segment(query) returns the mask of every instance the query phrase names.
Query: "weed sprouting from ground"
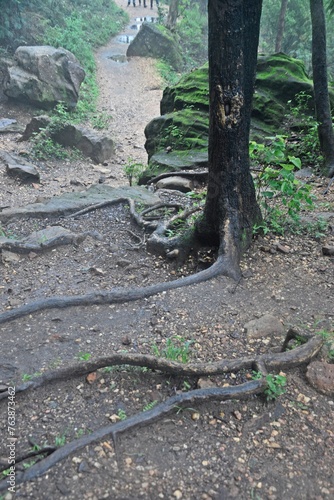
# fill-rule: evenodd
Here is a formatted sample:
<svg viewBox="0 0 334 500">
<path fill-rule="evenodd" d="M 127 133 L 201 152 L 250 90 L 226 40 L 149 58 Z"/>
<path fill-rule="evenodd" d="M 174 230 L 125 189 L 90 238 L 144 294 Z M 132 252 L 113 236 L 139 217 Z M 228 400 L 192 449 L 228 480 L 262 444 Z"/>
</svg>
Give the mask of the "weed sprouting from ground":
<svg viewBox="0 0 334 500">
<path fill-rule="evenodd" d="M 175 336 L 175 337 L 167 339 L 165 348 L 159 349 L 155 343 L 152 347 L 153 354 L 159 357 L 163 357 L 170 360 L 185 363 L 189 362 L 190 352 L 190 347 L 193 341 L 186 341 L 183 337 L 179 336 Z"/>
</svg>

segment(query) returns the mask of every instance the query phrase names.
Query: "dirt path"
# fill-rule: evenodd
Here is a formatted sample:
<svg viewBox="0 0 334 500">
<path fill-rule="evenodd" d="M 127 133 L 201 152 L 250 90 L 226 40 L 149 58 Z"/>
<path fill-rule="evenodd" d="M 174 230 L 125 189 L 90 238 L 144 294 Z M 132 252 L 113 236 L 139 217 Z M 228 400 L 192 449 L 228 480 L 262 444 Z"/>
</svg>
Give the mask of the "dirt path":
<svg viewBox="0 0 334 500">
<path fill-rule="evenodd" d="M 320 394 L 308 383 L 303 366 L 288 371 L 286 392 L 277 399 L 267 402 L 261 397 L 190 405 L 148 426 L 125 433 L 115 444 L 108 436 L 73 453 L 42 476 L 16 487 L 17 496 L 39 500 L 51 499 L 170 500 L 328 500 L 334 497 L 333 456 L 333 398 Z M 37 374 L 117 353 L 144 354 L 166 350 L 170 341 L 182 348 L 189 344 L 190 361 L 209 362 L 280 351 L 285 331 L 292 325 L 308 332 L 319 330 L 333 333 L 333 259 L 322 255 L 321 245 L 333 242 L 332 228 L 328 227 L 322 236 L 311 234 L 292 234 L 280 239 L 271 234 L 255 242 L 242 261 L 243 279 L 238 283 L 223 277 L 188 288 L 175 290 L 132 303 L 44 311 L 0 326 L 0 391 L 8 384 L 18 386 Z M 99 238 L 89 236 L 82 244 L 26 255 L 2 254 L 0 262 L 0 298 L 1 312 L 44 297 L 86 293 L 118 287 L 136 287 L 174 279 L 206 265 L 205 261 L 190 260 L 186 267 L 178 268 L 171 262 L 148 254 L 143 246 L 136 250 L 130 245 L 139 242 L 129 231 L 142 238 L 142 231 L 130 220 L 128 208 L 120 205 L 96 211 L 75 219 L 41 219 L 13 220 L 3 226 L 9 234 L 24 235 L 50 225 L 60 225 L 75 232 L 90 231 Z M 88 382 L 84 376 L 63 380 L 30 392 L 17 394 L 15 401 L 15 450 L 17 458 L 31 452 L 34 443 L 40 446 L 69 443 L 117 420 L 137 414 L 172 396 L 207 385 L 227 387 L 249 381 L 252 376 L 251 369 L 205 378 L 175 376 L 125 365 L 98 370 Z M 145 162 L 143 130 L 147 122 L 158 114 L 161 92 L 153 61 L 135 58 L 121 65 L 108 56 L 124 53 L 127 46 L 113 41 L 97 53 L 101 91 L 100 109 L 113 115 L 110 127 L 118 141 L 117 156 L 105 168 L 111 168 L 115 178 L 107 179 L 107 183 L 126 183 L 122 167 L 130 156 Z M 87 161 L 73 163 L 51 161 L 42 164 L 42 183 L 36 186 L 23 185 L 2 173 L 0 180 L 0 205 L 22 205 L 37 198 L 83 188 L 98 182 L 102 168 Z M 8 432 L 8 406 L 3 399 L 0 405 L 0 470 L 8 468 L 10 436 Z M 274 317 L 276 327 L 256 339 L 246 333 L 246 323 L 268 314 Z M 333 211 L 333 196 L 321 197 L 327 180 L 317 179 L 312 186 L 321 208 Z M 18 151 L 26 146 L 11 137 L 0 137 L 2 149 Z M 7 108 L 0 103 L 0 109 L 6 116 L 29 117 L 23 106 Z M 33 459 L 24 459 L 17 467 L 17 472 L 28 471 L 33 464 Z M 129 11 L 137 16 L 152 11 L 130 6 Z M 14 494 L 4 490 L 4 500 L 13 500 Z M 278 242 L 286 252 L 277 251 Z"/>
<path fill-rule="evenodd" d="M 162 81 L 156 70 L 156 60 L 135 57 L 126 59 L 126 51 L 130 41 L 136 34 L 143 19 L 150 21 L 156 19 L 157 13 L 156 5 L 151 9 L 137 6 L 124 7 L 128 4 L 126 0 L 115 0 L 120 7 L 125 8 L 131 17 L 128 27 L 107 45 L 99 50 L 96 57 L 98 69 L 97 74 L 100 91 L 99 108 L 101 112 L 112 116 L 110 124 L 111 135 L 117 142 L 116 157 L 112 160 L 113 166 L 113 173 L 118 180 L 114 180 L 114 185 L 124 183 L 124 175 L 123 168 L 130 157 L 143 164 L 147 164 L 147 156 L 144 146 L 145 141 L 144 128 L 151 119 L 160 115 L 160 102 L 162 95 Z"/>
</svg>

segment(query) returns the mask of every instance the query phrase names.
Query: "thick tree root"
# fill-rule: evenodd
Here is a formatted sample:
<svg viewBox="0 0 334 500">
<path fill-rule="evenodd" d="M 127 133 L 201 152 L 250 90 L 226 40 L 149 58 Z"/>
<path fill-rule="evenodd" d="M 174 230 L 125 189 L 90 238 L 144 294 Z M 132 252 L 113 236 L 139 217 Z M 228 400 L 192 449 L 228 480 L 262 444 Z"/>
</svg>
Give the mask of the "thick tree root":
<svg viewBox="0 0 334 500">
<path fill-rule="evenodd" d="M 2 324 L 28 315 L 42 310 L 64 308 L 76 306 L 81 306 L 122 303 L 139 300 L 166 291 L 203 282 L 221 275 L 225 275 L 236 279 L 236 272 L 235 268 L 231 266 L 227 259 L 222 254 L 211 267 L 193 275 L 177 279 L 173 281 L 160 283 L 145 287 L 131 288 L 116 288 L 109 291 L 98 291 L 83 295 L 73 296 L 57 296 L 38 300 L 9 311 L 4 312 L 0 314 L 0 324 Z"/>
<path fill-rule="evenodd" d="M 150 424 L 175 411 L 175 407 L 181 407 L 189 404 L 193 405 L 214 400 L 221 401 L 232 399 L 243 399 L 263 391 L 266 385 L 265 379 L 259 379 L 243 384 L 239 386 L 220 388 L 200 389 L 176 395 L 150 410 L 136 415 L 120 422 L 103 427 L 88 435 L 82 437 L 59 448 L 50 455 L 23 472 L 18 472 L 15 479 L 16 485 L 26 481 L 31 480 L 42 475 L 53 466 L 73 453 L 92 443 L 108 436 L 112 438 L 115 446 L 118 434 L 128 430 L 144 426 Z M 0 482 L 0 491 L 7 489 L 9 484 L 4 480 Z"/>
<path fill-rule="evenodd" d="M 260 371 L 264 373 L 281 369 L 290 368 L 309 362 L 320 350 L 323 344 L 323 339 L 319 336 L 309 338 L 305 337 L 305 344 L 294 349 L 279 353 L 269 353 L 255 357 L 245 357 L 209 363 L 189 363 L 185 364 L 154 356 L 145 354 L 119 353 L 93 361 L 89 361 L 65 368 L 48 372 L 16 387 L 16 394 L 43 386 L 47 384 L 86 375 L 104 367 L 125 365 L 145 367 L 149 369 L 179 376 L 193 376 L 197 377 L 218 375 L 252 368 L 256 365 L 261 367 Z M 287 334 L 283 347 L 293 338 L 302 337 L 296 330 L 290 329 Z M 0 395 L 0 400 L 8 398 L 8 391 L 3 391 Z"/>
<path fill-rule="evenodd" d="M 305 344 L 295 349 L 285 352 L 274 354 L 266 354 L 253 358 L 248 357 L 231 360 L 225 360 L 214 363 L 193 363 L 183 364 L 152 356 L 136 354 L 117 354 L 99 360 L 95 362 L 88 362 L 81 365 L 47 373 L 26 384 L 17 388 L 17 392 L 34 389 L 48 383 L 86 374 L 99 368 L 106 366 L 125 364 L 145 367 L 177 375 L 191 375 L 195 376 L 214 375 L 246 369 L 253 369 L 262 373 L 262 378 L 239 385 L 220 388 L 216 387 L 195 390 L 173 396 L 150 410 L 133 416 L 123 421 L 100 428 L 88 435 L 71 442 L 54 451 L 47 449 L 50 454 L 23 472 L 16 472 L 16 484 L 31 480 L 42 475 L 53 466 L 73 453 L 109 435 L 113 439 L 115 451 L 116 451 L 118 435 L 128 430 L 141 427 L 152 423 L 173 412 L 177 408 L 212 401 L 222 401 L 232 399 L 244 399 L 253 395 L 263 393 L 267 386 L 265 375 L 269 372 L 292 367 L 309 362 L 321 349 L 323 342 L 322 337 L 313 337 L 309 339 L 304 338 Z M 294 330 L 289 330 L 284 346 L 293 338 L 302 337 Z M 0 483 L 0 492 L 9 487 L 7 481 L 3 479 Z"/>
</svg>

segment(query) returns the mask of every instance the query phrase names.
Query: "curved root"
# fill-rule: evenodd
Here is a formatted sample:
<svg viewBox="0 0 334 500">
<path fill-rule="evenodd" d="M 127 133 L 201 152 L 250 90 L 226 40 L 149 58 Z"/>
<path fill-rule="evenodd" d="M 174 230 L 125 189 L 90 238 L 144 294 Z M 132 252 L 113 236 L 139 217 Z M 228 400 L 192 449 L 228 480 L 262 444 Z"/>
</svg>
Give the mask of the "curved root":
<svg viewBox="0 0 334 500">
<path fill-rule="evenodd" d="M 139 413 L 123 421 L 103 427 L 89 434 L 62 446 L 54 451 L 47 449 L 48 455 L 25 471 L 16 473 L 16 484 L 31 480 L 42 475 L 53 466 L 73 453 L 96 441 L 109 436 L 113 439 L 115 450 L 117 445 L 117 438 L 120 433 L 150 424 L 171 413 L 178 407 L 212 401 L 223 401 L 231 399 L 243 399 L 253 395 L 263 393 L 268 385 L 265 376 L 269 371 L 293 367 L 310 361 L 321 349 L 323 342 L 320 336 L 308 339 L 304 336 L 305 344 L 293 350 L 276 354 L 266 354 L 253 358 L 241 358 L 233 360 L 225 360 L 214 363 L 189 363 L 185 365 L 169 360 L 147 355 L 119 353 L 93 362 L 82 363 L 78 366 L 47 373 L 23 386 L 17 388 L 17 392 L 36 388 L 47 383 L 86 374 L 104 366 L 126 364 L 138 366 L 143 366 L 168 373 L 187 375 L 210 375 L 236 371 L 247 368 L 255 368 L 262 373 L 262 378 L 236 386 L 222 387 L 213 387 L 205 389 L 198 389 L 179 394 L 169 398 L 149 411 Z M 299 333 L 290 329 L 283 345 L 287 345 L 288 339 L 294 338 Z M 0 483 L 0 492 L 8 487 L 7 481 L 3 479 Z"/>
</svg>

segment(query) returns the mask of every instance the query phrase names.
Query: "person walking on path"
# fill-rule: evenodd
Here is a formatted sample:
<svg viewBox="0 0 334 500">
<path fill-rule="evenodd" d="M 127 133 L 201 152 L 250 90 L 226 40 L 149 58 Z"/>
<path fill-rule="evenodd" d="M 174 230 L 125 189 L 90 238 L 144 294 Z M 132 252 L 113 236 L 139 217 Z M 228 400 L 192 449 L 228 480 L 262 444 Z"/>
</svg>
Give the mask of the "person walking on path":
<svg viewBox="0 0 334 500">
<path fill-rule="evenodd" d="M 150 0 L 150 8 L 153 9 L 153 0 Z M 159 0 L 156 0 L 156 5 L 158 9 L 159 6 Z"/>
</svg>

